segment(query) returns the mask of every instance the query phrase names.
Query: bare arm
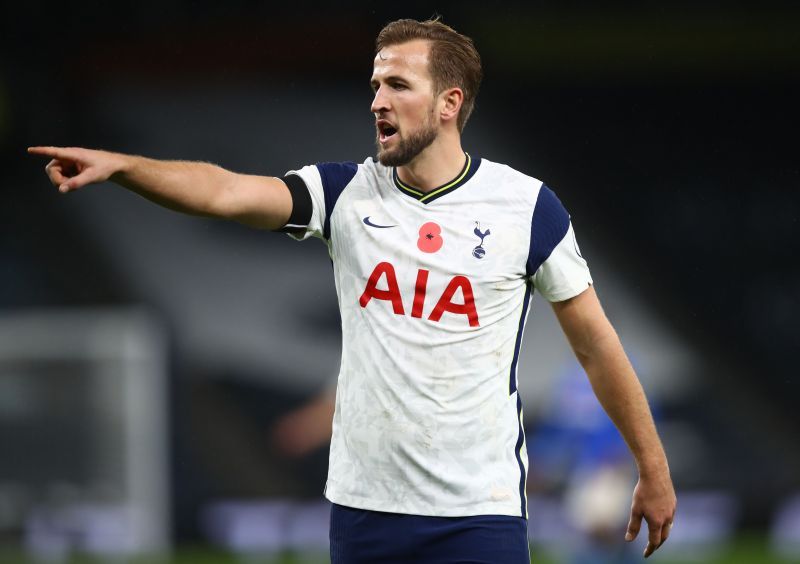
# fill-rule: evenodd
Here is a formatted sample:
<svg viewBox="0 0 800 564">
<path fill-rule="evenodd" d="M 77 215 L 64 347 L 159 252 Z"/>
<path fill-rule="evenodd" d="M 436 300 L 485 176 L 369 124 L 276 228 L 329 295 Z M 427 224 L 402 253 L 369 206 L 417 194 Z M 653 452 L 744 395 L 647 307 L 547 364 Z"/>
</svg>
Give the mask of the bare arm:
<svg viewBox="0 0 800 564">
<path fill-rule="evenodd" d="M 593 287 L 589 287 L 586 291 L 568 300 L 552 304 L 555 313 L 578 359 L 586 371 L 597 398 L 624 438 L 635 458 L 640 477 L 634 493 L 626 540 L 633 540 L 639 532 L 642 518 L 646 519 L 650 536 L 643 556 L 651 555 L 668 537 L 676 508 L 676 499 L 665 454 L 656 429 L 644 392 L 615 331 L 605 315 Z"/>
<path fill-rule="evenodd" d="M 278 229 L 284 226 L 292 211 L 292 199 L 286 185 L 277 178 L 234 173 L 213 164 L 199 162 L 155 160 L 143 157 L 81 148 L 30 147 L 28 153 L 52 157 L 45 169 L 51 181 L 63 194 L 78 189 L 88 184 L 110 180 L 160 205 L 185 213 L 230 219 L 252 226 L 267 229 Z"/>
<path fill-rule="evenodd" d="M 332 439 L 332 423 L 335 407 L 335 390 L 328 388 L 302 406 L 289 412 L 278 420 L 271 432 L 273 444 L 286 456 L 295 457 L 304 456 Z"/>
</svg>

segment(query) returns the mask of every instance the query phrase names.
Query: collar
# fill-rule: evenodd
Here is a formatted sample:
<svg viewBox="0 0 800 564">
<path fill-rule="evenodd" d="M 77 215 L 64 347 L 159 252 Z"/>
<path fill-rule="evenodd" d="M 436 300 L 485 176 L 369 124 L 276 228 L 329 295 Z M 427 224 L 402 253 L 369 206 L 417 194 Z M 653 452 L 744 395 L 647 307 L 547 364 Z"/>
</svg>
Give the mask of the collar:
<svg viewBox="0 0 800 564">
<path fill-rule="evenodd" d="M 392 175 L 395 186 L 404 194 L 426 204 L 447 194 L 455 190 L 466 183 L 475 173 L 479 167 L 481 160 L 480 158 L 472 159 L 468 153 L 465 153 L 466 157 L 466 163 L 458 175 L 452 180 L 426 193 L 401 181 L 397 172 L 396 166 L 392 168 Z"/>
</svg>

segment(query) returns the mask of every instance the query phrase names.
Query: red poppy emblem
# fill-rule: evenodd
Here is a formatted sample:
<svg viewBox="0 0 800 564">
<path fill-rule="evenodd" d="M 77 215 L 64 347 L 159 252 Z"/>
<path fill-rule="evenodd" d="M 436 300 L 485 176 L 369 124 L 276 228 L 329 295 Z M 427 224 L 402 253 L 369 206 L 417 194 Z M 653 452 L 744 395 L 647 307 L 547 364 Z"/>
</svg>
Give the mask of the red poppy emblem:
<svg viewBox="0 0 800 564">
<path fill-rule="evenodd" d="M 419 230 L 419 238 L 417 242 L 418 248 L 422 251 L 428 253 L 434 253 L 441 249 L 443 242 L 441 235 L 441 227 L 437 224 L 433 222 L 424 223 Z"/>
</svg>

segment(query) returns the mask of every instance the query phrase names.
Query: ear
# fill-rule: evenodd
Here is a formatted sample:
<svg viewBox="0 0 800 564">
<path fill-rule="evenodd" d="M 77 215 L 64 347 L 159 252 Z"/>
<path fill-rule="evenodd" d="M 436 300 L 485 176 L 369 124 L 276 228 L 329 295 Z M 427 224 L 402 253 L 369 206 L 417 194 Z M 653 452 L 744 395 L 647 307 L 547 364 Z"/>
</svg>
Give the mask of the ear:
<svg viewBox="0 0 800 564">
<path fill-rule="evenodd" d="M 445 90 L 439 95 L 440 105 L 440 112 L 439 110 L 440 119 L 445 122 L 455 122 L 457 118 L 463 102 L 464 95 L 462 90 L 456 86 Z"/>
</svg>

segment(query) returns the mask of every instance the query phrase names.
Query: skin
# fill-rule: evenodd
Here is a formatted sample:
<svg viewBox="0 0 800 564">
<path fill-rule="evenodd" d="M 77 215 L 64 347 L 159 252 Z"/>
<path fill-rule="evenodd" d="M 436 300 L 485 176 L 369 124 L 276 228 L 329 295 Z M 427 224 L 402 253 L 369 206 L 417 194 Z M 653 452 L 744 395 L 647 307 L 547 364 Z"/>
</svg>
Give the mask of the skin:
<svg viewBox="0 0 800 564">
<path fill-rule="evenodd" d="M 644 392 L 616 333 L 604 312 L 593 287 L 589 288 L 571 299 L 551 304 L 556 316 L 577 358 L 586 372 L 595 394 L 606 412 L 619 430 L 635 458 L 639 473 L 639 479 L 634 491 L 631 511 L 625 539 L 630 542 L 638 536 L 644 518 L 648 527 L 648 540 L 643 557 L 648 557 L 667 540 L 674 520 L 677 502 L 666 458 Z"/>
<path fill-rule="evenodd" d="M 431 144 L 404 166 L 399 166 L 397 170 L 401 180 L 425 192 L 432 190 L 456 177 L 463 167 L 466 161 L 457 125 L 457 119 L 463 100 L 463 91 L 459 88 L 449 88 L 435 94 L 432 78 L 428 70 L 429 52 L 429 42 L 419 40 L 384 48 L 375 56 L 373 74 L 370 82 L 375 94 L 371 109 L 377 121 L 387 120 L 397 127 L 398 133 L 383 144 L 379 142 L 379 160 L 382 153 L 392 154 L 403 141 L 427 127 L 435 127 L 438 131 Z"/>
<path fill-rule="evenodd" d="M 253 227 L 273 230 L 281 228 L 289 219 L 292 208 L 291 196 L 285 184 L 279 178 L 238 174 L 208 163 L 154 160 L 143 157 L 82 148 L 46 147 L 29 147 L 28 153 L 52 157 L 45 169 L 50 181 L 64 194 L 77 190 L 87 185 L 110 180 L 164 207 L 189 214 L 235 220 Z"/>
<path fill-rule="evenodd" d="M 28 153 L 50 157 L 46 172 L 52 183 L 64 194 L 90 184 L 110 180 L 168 208 L 187 213 L 230 219 L 258 228 L 277 229 L 286 224 L 292 209 L 291 197 L 284 183 L 277 178 L 238 174 L 208 163 L 152 160 L 144 157 L 79 148 L 31 147 Z M 628 444 L 639 470 L 639 480 L 634 490 L 630 519 L 625 538 L 630 542 L 638 536 L 644 518 L 648 527 L 648 542 L 643 554 L 646 558 L 668 539 L 677 504 L 665 454 L 657 433 L 644 392 L 614 330 L 603 311 L 594 289 L 590 288 L 570 299 L 552 304 L 556 316 L 577 357 L 586 371 L 598 399 Z M 456 177 L 466 163 L 456 120 L 464 99 L 462 89 L 455 87 L 436 93 L 428 70 L 429 45 L 421 40 L 387 47 L 376 55 L 371 82 L 375 95 L 371 107 L 376 123 L 379 158 L 392 159 L 411 147 L 411 157 L 397 168 L 400 179 L 426 193 Z M 385 122 L 396 128 L 398 133 L 387 139 L 381 139 L 379 125 Z M 331 414 L 329 407 L 315 404 L 314 413 Z"/>
</svg>

